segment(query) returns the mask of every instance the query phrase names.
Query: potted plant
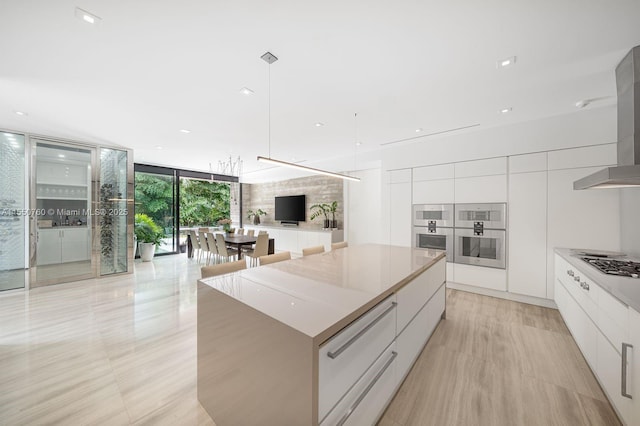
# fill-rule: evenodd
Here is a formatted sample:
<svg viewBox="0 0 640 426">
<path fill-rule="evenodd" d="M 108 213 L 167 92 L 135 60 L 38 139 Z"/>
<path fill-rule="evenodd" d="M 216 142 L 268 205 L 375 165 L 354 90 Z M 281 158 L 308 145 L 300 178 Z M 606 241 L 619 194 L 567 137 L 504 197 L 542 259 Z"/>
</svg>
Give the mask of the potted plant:
<svg viewBox="0 0 640 426">
<path fill-rule="evenodd" d="M 249 209 L 247 213 L 247 217 L 250 221 L 253 217 L 253 224 L 255 225 L 259 225 L 260 223 L 260 216 L 262 215 L 266 215 L 267 213 L 259 208 L 258 209 L 254 211 Z"/>
<path fill-rule="evenodd" d="M 231 232 L 231 226 L 232 220 L 227 218 L 223 218 L 223 219 L 218 220 L 218 225 L 222 226 L 222 227 L 226 234 Z"/>
<path fill-rule="evenodd" d="M 153 259 L 157 246 L 163 243 L 163 239 L 165 236 L 164 232 L 161 227 L 156 224 L 147 214 L 136 214 L 134 230 L 138 245 L 141 258 L 143 262 L 150 261 Z"/>
<path fill-rule="evenodd" d="M 327 212 L 332 214 L 332 219 L 330 224 L 330 228 L 336 229 L 338 228 L 338 224 L 336 219 L 335 216 L 338 206 L 338 201 L 334 201 L 329 204 L 326 204 Z"/>
<path fill-rule="evenodd" d="M 325 216 L 324 217 L 324 224 L 323 228 L 330 228 L 330 221 L 328 215 L 329 211 L 328 210 L 329 205 L 325 203 L 320 204 L 315 204 L 310 207 L 310 209 L 312 212 L 310 219 L 313 220 L 321 215 Z"/>
</svg>

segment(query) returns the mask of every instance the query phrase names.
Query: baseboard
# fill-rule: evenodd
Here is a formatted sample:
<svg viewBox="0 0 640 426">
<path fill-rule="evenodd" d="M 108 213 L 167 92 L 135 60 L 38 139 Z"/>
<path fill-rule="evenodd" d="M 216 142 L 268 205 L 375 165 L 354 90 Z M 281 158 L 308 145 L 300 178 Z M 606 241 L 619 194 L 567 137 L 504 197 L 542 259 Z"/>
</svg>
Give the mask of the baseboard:
<svg viewBox="0 0 640 426">
<path fill-rule="evenodd" d="M 496 290 L 479 287 L 447 281 L 446 284 L 447 288 L 459 290 L 484 295 L 529 304 L 550 308 L 557 309 L 557 306 L 553 300 L 534 297 Z"/>
</svg>

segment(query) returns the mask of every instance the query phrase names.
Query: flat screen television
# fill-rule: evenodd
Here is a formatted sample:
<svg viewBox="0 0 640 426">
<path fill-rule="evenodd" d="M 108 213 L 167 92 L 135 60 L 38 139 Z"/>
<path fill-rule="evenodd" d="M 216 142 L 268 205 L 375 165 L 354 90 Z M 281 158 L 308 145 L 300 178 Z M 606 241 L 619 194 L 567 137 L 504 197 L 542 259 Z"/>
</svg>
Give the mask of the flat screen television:
<svg viewBox="0 0 640 426">
<path fill-rule="evenodd" d="M 275 220 L 287 223 L 291 223 L 304 222 L 306 219 L 306 195 L 297 195 L 295 196 L 283 196 L 275 197 Z"/>
</svg>

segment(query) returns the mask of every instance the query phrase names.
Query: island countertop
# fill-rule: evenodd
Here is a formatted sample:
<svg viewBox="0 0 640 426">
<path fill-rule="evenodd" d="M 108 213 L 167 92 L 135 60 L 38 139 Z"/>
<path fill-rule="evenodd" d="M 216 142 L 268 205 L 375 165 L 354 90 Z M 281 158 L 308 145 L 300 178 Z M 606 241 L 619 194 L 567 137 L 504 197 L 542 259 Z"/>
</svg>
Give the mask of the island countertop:
<svg viewBox="0 0 640 426">
<path fill-rule="evenodd" d="M 316 344 L 320 344 L 389 295 L 412 280 L 445 256 L 443 251 L 374 244 L 365 244 L 249 269 L 226 275 L 204 279 L 199 281 L 313 339 Z"/>
</svg>

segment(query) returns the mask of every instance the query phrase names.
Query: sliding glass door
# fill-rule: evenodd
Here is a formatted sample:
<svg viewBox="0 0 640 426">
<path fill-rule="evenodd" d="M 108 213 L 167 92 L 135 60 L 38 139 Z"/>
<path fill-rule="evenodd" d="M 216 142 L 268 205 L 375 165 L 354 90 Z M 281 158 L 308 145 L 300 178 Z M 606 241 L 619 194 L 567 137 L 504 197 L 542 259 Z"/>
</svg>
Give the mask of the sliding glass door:
<svg viewBox="0 0 640 426">
<path fill-rule="evenodd" d="M 142 214 L 148 217 L 164 232 L 163 244 L 156 246 L 156 254 L 172 254 L 178 252 L 178 248 L 176 224 L 176 208 L 177 204 L 176 173 L 175 169 L 153 166 L 135 164 L 135 211 L 137 222 Z"/>
</svg>

